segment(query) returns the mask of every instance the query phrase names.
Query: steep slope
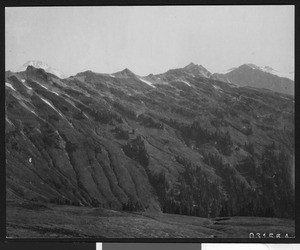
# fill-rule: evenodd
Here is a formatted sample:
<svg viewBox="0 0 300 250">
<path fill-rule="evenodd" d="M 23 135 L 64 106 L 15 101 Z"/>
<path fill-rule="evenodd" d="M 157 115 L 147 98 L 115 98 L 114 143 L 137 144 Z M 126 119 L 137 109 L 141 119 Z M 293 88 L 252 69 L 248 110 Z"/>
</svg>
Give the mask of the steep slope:
<svg viewBox="0 0 300 250">
<path fill-rule="evenodd" d="M 242 215 L 292 217 L 294 213 L 293 159 L 294 155 L 294 101 L 291 96 L 247 87 L 236 88 L 227 83 L 209 79 L 183 69 L 171 70 L 163 74 L 139 77 L 127 69 L 111 75 L 86 71 L 63 80 L 40 69 L 29 66 L 24 73 L 6 72 L 6 150 L 7 172 L 7 200 L 12 201 L 42 201 L 62 204 L 101 207 L 129 211 L 158 211 L 206 217 Z"/>
<path fill-rule="evenodd" d="M 240 86 L 247 86 L 251 87 L 268 89 L 277 92 L 292 95 L 294 95 L 294 82 L 286 77 L 281 77 L 277 75 L 275 71 L 271 68 L 266 66 L 264 67 L 259 67 L 253 64 L 244 64 L 237 68 L 233 68 L 233 69 L 224 74 L 220 74 L 216 73 L 211 76 L 212 79 L 218 80 L 226 82 Z"/>
</svg>

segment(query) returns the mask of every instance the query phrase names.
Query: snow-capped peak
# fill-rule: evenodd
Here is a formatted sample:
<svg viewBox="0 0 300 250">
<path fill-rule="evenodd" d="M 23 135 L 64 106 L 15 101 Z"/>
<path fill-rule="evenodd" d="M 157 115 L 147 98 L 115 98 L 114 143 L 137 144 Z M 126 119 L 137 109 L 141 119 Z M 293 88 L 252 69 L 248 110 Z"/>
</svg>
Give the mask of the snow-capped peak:
<svg viewBox="0 0 300 250">
<path fill-rule="evenodd" d="M 50 67 L 49 65 L 41 61 L 37 60 L 31 60 L 27 62 L 22 66 L 25 67 L 32 66 L 37 68 L 41 68 L 45 70 L 46 69 Z"/>
<path fill-rule="evenodd" d="M 260 70 L 260 67 L 254 64 L 250 63 L 246 64 L 246 65 L 253 69 L 257 69 Z"/>
<path fill-rule="evenodd" d="M 51 67 L 47 64 L 41 61 L 37 60 L 31 60 L 27 62 L 17 71 L 24 71 L 26 70 L 28 66 L 32 66 L 36 68 L 40 68 L 43 69 L 47 72 L 55 75 L 60 78 L 65 78 L 69 77 L 62 72 L 56 69 Z"/>
<path fill-rule="evenodd" d="M 252 69 L 256 69 L 267 73 L 281 77 L 290 78 L 288 79 L 294 80 L 294 72 L 285 73 L 279 72 L 281 71 L 276 70 L 269 66 L 259 66 L 252 64 L 248 64 L 246 65 L 252 68 Z"/>
</svg>

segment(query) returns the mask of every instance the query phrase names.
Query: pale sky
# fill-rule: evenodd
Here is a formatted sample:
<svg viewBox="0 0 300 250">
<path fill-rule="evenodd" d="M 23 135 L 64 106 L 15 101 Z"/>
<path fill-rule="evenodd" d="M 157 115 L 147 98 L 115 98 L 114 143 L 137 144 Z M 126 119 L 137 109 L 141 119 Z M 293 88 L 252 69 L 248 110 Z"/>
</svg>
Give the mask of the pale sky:
<svg viewBox="0 0 300 250">
<path fill-rule="evenodd" d="M 212 73 L 220 72 L 245 63 L 253 63 L 259 66 L 270 66 L 281 72 L 289 72 L 294 71 L 294 6 L 281 5 L 282 6 L 156 6 L 134 7 L 130 6 L 120 7 L 11 7 L 5 8 L 5 26 L 6 70 L 16 70 L 29 60 L 40 60 L 69 75 L 74 75 L 79 72 L 90 70 L 101 73 L 111 73 L 128 68 L 138 75 L 144 75 L 162 73 L 171 68 L 183 67 L 192 62 L 202 65 Z"/>
</svg>

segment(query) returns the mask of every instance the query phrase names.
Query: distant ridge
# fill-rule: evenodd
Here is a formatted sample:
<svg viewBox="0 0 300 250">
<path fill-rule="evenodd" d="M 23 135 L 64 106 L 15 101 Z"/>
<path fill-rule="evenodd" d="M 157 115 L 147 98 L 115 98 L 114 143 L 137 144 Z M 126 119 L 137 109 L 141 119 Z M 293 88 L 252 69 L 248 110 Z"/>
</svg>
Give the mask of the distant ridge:
<svg viewBox="0 0 300 250">
<path fill-rule="evenodd" d="M 259 88 L 263 88 L 271 90 L 277 92 L 292 95 L 294 95 L 294 81 L 288 78 L 279 76 L 277 71 L 272 68 L 268 66 L 260 67 L 256 65 L 252 64 L 244 64 L 238 67 L 228 70 L 227 73 L 220 74 L 216 73 L 211 75 L 211 79 L 217 80 L 243 87 L 244 86 Z"/>
<path fill-rule="evenodd" d="M 169 80 L 179 78 L 184 81 L 184 78 L 191 76 L 192 77 L 203 77 L 221 81 L 240 87 L 247 86 L 257 88 L 262 88 L 285 94 L 294 95 L 294 81 L 292 80 L 294 72 L 289 72 L 288 74 L 284 74 L 276 70 L 269 66 L 258 66 L 252 63 L 244 64 L 238 67 L 234 67 L 222 73 L 215 73 L 213 74 L 204 67 L 193 62 L 192 62 L 182 68 L 169 69 L 167 72 L 155 75 L 151 74 L 147 77 L 142 78 L 127 68 L 121 71 L 116 72 L 112 74 L 103 74 L 113 77 L 121 78 L 125 79 L 134 78 L 138 79 L 151 86 L 155 83 L 163 83 L 164 80 Z M 53 74 L 62 79 L 69 77 L 59 70 L 58 70 L 39 60 L 30 60 L 23 65 L 18 71 L 25 71 L 29 65 L 36 68 L 40 68 L 49 73 Z M 88 70 L 87 71 L 81 72 L 74 76 L 91 73 L 100 74 Z M 150 80 L 154 82 L 149 82 Z"/>
</svg>

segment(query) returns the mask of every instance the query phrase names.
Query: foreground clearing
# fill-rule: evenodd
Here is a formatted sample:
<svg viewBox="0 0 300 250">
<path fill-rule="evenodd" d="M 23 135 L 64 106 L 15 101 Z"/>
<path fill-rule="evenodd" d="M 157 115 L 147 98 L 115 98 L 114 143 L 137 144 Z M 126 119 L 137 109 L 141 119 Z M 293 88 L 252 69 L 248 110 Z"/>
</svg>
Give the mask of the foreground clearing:
<svg viewBox="0 0 300 250">
<path fill-rule="evenodd" d="M 92 208 L 35 203 L 30 203 L 17 204 L 8 202 L 6 214 L 7 226 L 7 237 L 12 238 L 209 238 L 213 237 L 222 238 L 248 238 L 251 232 L 256 233 L 265 234 L 273 233 L 274 237 L 279 233 L 283 238 L 287 233 L 290 237 L 294 237 L 295 231 L 295 224 L 294 220 L 274 218 L 254 217 L 237 217 L 215 218 L 210 219 L 190 216 L 170 214 L 143 212 L 136 212 L 132 213 L 109 210 L 101 208 Z"/>
</svg>

